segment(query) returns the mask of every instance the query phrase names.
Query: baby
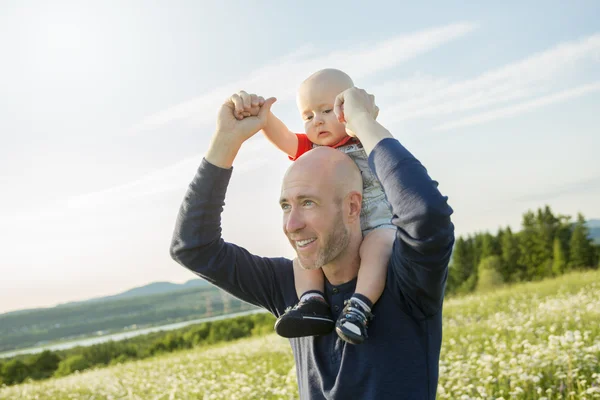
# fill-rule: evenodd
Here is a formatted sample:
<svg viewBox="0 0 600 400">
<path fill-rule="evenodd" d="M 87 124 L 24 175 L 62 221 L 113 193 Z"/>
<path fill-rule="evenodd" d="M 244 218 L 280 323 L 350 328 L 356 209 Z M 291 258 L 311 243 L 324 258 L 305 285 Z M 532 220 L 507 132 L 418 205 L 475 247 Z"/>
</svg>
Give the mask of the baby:
<svg viewBox="0 0 600 400">
<path fill-rule="evenodd" d="M 344 152 L 354 160 L 361 172 L 363 180 L 363 197 L 361 213 L 361 227 L 363 238 L 360 250 L 361 262 L 355 292 L 345 305 L 335 324 L 336 331 L 340 338 L 352 344 L 361 344 L 367 337 L 367 326 L 373 315 L 370 311 L 382 294 L 396 229 L 391 223 L 392 211 L 380 184 L 368 165 L 368 157 L 360 142 L 352 133 L 348 134 L 344 123 L 339 121 L 334 111 L 334 105 L 337 95 L 354 85 L 350 77 L 341 71 L 330 68 L 314 73 L 301 84 L 297 94 L 297 104 L 305 125 L 305 134 L 294 134 L 274 115 L 270 113 L 263 131 L 268 140 L 294 160 L 316 146 L 329 146 Z M 276 322 L 275 329 L 278 334 L 286 338 L 327 334 L 334 328 L 334 319 L 324 294 L 324 275 L 321 269 L 304 269 L 297 257 L 294 261 L 295 284 L 299 302 L 293 307 L 288 309 Z M 251 115 L 244 112 L 243 107 L 256 106 L 257 97 L 244 92 L 235 105 L 236 118 Z M 308 247 L 311 243 L 297 243 L 296 246 Z"/>
</svg>

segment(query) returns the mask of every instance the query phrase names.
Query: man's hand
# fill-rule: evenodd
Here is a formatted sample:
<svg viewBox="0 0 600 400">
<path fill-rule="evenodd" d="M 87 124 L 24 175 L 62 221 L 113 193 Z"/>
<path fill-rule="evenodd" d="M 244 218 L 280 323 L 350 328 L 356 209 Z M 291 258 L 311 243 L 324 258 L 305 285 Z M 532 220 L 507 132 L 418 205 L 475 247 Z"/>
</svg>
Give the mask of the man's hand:
<svg viewBox="0 0 600 400">
<path fill-rule="evenodd" d="M 218 112 L 216 131 L 205 157 L 207 161 L 216 166 L 227 169 L 231 167 L 238 152 L 243 143 L 259 131 L 266 125 L 267 119 L 271 106 L 277 100 L 273 97 L 266 100 L 252 97 L 245 92 L 240 92 L 227 99 Z M 249 103 L 243 100 L 249 98 Z"/>
<path fill-rule="evenodd" d="M 335 100 L 334 107 L 334 111 L 339 121 L 346 124 L 346 131 L 351 136 L 356 136 L 356 121 L 362 117 L 365 117 L 369 119 L 376 120 L 380 109 L 375 104 L 375 100 L 374 96 L 359 88 L 352 87 L 339 94 Z"/>
<path fill-rule="evenodd" d="M 224 135 L 230 137 L 233 141 L 238 141 L 240 145 L 259 131 L 266 125 L 267 119 L 271 106 L 277 100 L 274 98 L 265 99 L 255 95 L 251 95 L 241 90 L 240 92 L 231 96 L 221 107 L 218 114 L 217 123 L 217 135 Z"/>
<path fill-rule="evenodd" d="M 243 90 L 238 93 L 233 95 L 230 98 L 234 104 L 235 108 L 234 113 L 235 117 L 240 120 L 246 117 L 253 116 L 257 116 L 262 106 L 265 102 L 264 98 L 255 94 L 249 94 Z"/>
<path fill-rule="evenodd" d="M 376 121 L 380 109 L 375 104 L 375 100 L 374 96 L 359 88 L 352 87 L 339 94 L 335 100 L 334 107 L 334 111 L 339 121 L 345 124 L 347 133 L 352 136 L 358 137 L 368 154 L 382 139 L 394 137 L 387 130 Z"/>
</svg>

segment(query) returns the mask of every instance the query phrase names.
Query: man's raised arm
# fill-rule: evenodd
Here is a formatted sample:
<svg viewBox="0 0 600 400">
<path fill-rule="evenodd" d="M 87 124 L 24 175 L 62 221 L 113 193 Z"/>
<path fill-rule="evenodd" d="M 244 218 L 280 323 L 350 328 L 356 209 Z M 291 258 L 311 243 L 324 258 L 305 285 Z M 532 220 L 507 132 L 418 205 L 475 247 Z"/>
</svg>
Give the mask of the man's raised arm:
<svg viewBox="0 0 600 400">
<path fill-rule="evenodd" d="M 208 281 L 245 301 L 265 308 L 278 316 L 285 308 L 281 288 L 290 284 L 293 291 L 292 265 L 290 260 L 264 258 L 253 255 L 241 247 L 225 242 L 221 237 L 221 216 L 227 187 L 233 170 L 232 166 L 236 155 L 244 141 L 260 130 L 274 99 L 268 99 L 257 114 L 238 121 L 233 114 L 233 103 L 230 99 L 220 108 L 216 130 L 209 148 L 186 193 L 178 215 L 170 249 L 172 258 Z"/>
<path fill-rule="evenodd" d="M 447 203 L 447 198 L 440 193 L 437 187 L 438 183 L 430 178 L 424 166 L 397 140 L 380 124 L 372 116 L 375 105 L 373 96 L 360 89 L 352 88 L 339 95 L 336 104 L 336 115 L 345 121 L 348 128 L 356 133 L 369 155 L 370 166 L 381 182 L 385 193 L 392 207 L 393 216 L 392 223 L 398 227 L 396 241 L 390 263 L 397 286 L 412 314 L 418 318 L 426 318 L 438 312 L 442 305 L 449 264 L 454 238 L 454 227 L 450 218 L 453 210 Z"/>
</svg>

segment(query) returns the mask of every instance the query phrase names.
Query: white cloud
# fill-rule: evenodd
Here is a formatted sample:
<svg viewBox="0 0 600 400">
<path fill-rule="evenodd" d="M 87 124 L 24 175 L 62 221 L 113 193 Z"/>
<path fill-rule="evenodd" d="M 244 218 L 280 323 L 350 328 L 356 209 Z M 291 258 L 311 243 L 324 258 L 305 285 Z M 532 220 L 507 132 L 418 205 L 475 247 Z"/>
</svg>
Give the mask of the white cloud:
<svg viewBox="0 0 600 400">
<path fill-rule="evenodd" d="M 361 44 L 352 49 L 330 52 L 324 55 L 318 55 L 316 49 L 312 46 L 301 47 L 288 55 L 250 73 L 242 80 L 218 87 L 203 95 L 148 116 L 133 128 L 134 132 L 151 129 L 180 120 L 191 120 L 196 124 L 213 123 L 216 115 L 216 109 L 228 95 L 243 88 L 260 93 L 276 94 L 280 101 L 293 98 L 299 82 L 314 71 L 324 67 L 344 68 L 355 80 L 394 66 L 468 33 L 477 27 L 471 23 L 458 23 L 394 37 L 376 44 L 368 43 Z M 94 207 L 126 201 L 172 190 L 178 190 L 186 187 L 191 178 L 190 174 L 198 165 L 202 155 L 198 155 L 150 173 L 132 182 L 95 192 L 72 197 L 68 201 L 68 207 L 73 209 Z M 236 171 L 244 172 L 263 167 L 269 160 L 256 154 L 268 144 L 264 139 L 253 140 L 245 144 L 236 160 Z"/>
<path fill-rule="evenodd" d="M 213 122 L 218 105 L 231 94 L 244 88 L 250 91 L 276 96 L 281 100 L 293 98 L 298 84 L 311 73 L 321 68 L 330 67 L 343 69 L 356 79 L 390 68 L 469 33 L 475 29 L 477 25 L 470 23 L 458 23 L 394 37 L 378 43 L 361 43 L 350 49 L 331 52 L 324 55 L 318 55 L 313 47 L 305 46 L 288 55 L 252 72 L 238 81 L 215 88 L 207 93 L 180 104 L 175 105 L 145 118 L 133 128 L 134 132 L 151 129 L 177 120 L 192 119 L 196 124 Z M 208 113 L 202 110 L 216 110 Z"/>
<path fill-rule="evenodd" d="M 475 78 L 453 83 L 449 83 L 443 79 L 418 75 L 409 80 L 393 81 L 381 86 L 382 93 L 389 95 L 397 92 L 399 98 L 405 99 L 384 109 L 388 120 L 404 120 L 427 117 L 436 117 L 452 115 L 461 112 L 504 105 L 516 101 L 566 89 L 573 86 L 573 76 L 600 61 L 600 34 L 596 34 L 577 41 L 562 43 L 548 50 L 485 73 Z M 573 97 L 569 94 L 565 99 Z"/>
<path fill-rule="evenodd" d="M 134 181 L 113 187 L 98 191 L 70 197 L 67 202 L 68 208 L 75 209 L 96 207 L 116 202 L 126 201 L 184 187 L 189 182 L 191 178 L 190 174 L 197 168 L 201 159 L 201 155 L 185 158 L 173 165 L 149 173 Z"/>
<path fill-rule="evenodd" d="M 553 83 L 587 62 L 597 62 L 600 51 L 600 35 L 592 35 L 580 41 L 565 43 L 520 61 L 483 74 L 476 78 L 452 84 L 447 79 L 417 74 L 410 80 L 389 82 L 373 89 L 376 95 L 411 99 L 384 109 L 388 119 L 407 119 L 435 115 L 443 115 L 490 106 L 497 106 L 522 98 L 538 95 L 552 87 Z M 150 116 L 137 125 L 136 129 L 149 129 L 183 119 L 190 119 L 198 123 L 214 121 L 215 113 L 198 114 L 198 110 L 214 109 L 227 95 L 243 87 L 261 89 L 263 93 L 284 92 L 288 98 L 294 97 L 295 87 L 301 79 L 316 69 L 326 66 L 343 68 L 358 79 L 391 67 L 474 30 L 475 24 L 464 23 L 446 26 L 392 38 L 376 45 L 362 45 L 350 50 L 332 52 L 321 56 L 315 55 L 316 49 L 310 46 L 303 47 L 275 62 L 253 71 L 246 80 L 221 86 L 203 95 Z M 132 182 L 95 192 L 72 197 L 67 202 L 68 208 L 78 209 L 118 203 L 186 187 L 203 155 L 199 154 L 148 174 Z M 544 96 L 519 104 L 491 110 L 438 125 L 435 129 L 442 130 L 476 124 L 507 117 L 599 90 L 599 83 L 592 83 Z M 258 153 L 269 143 L 263 138 L 257 137 L 244 145 L 236 161 L 236 168 L 240 173 L 263 167 L 269 160 Z"/>
<path fill-rule="evenodd" d="M 388 121 L 434 116 L 454 115 L 458 112 L 486 108 L 485 112 L 438 125 L 434 129 L 443 130 L 486 122 L 511 116 L 599 90 L 597 82 L 548 94 L 560 81 L 567 81 L 569 73 L 581 67 L 598 61 L 600 52 L 600 35 L 592 35 L 581 40 L 562 44 L 519 61 L 487 72 L 473 79 L 452 83 L 447 79 L 419 74 L 408 80 L 388 82 L 372 90 L 377 96 L 410 99 L 384 109 Z M 135 129 L 150 129 L 179 120 L 191 120 L 198 124 L 214 122 L 215 113 L 199 113 L 198 110 L 214 109 L 227 95 L 244 87 L 252 91 L 277 94 L 280 100 L 293 98 L 296 85 L 308 74 L 325 66 L 342 68 L 358 79 L 391 67 L 475 30 L 475 24 L 465 23 L 451 25 L 395 37 L 377 44 L 362 44 L 353 49 L 317 55 L 315 47 L 305 46 L 270 64 L 253 71 L 243 80 L 218 87 L 208 93 L 145 118 Z M 70 207 L 89 207 L 101 203 L 118 202 L 183 188 L 189 183 L 190 173 L 197 166 L 201 156 L 197 156 L 149 174 L 133 182 L 97 192 L 75 197 L 69 200 Z M 251 146 L 257 146 L 257 151 L 268 143 L 264 140 L 253 140 L 243 147 L 236 161 L 238 171 L 246 171 L 262 167 L 269 161 L 265 158 L 258 156 Z M 506 105 L 520 99 L 531 99 L 518 105 Z M 488 107 L 503 106 L 496 109 Z"/>
<path fill-rule="evenodd" d="M 120 203 L 174 190 L 184 190 L 192 179 L 194 172 L 200 164 L 203 154 L 199 154 L 180 161 L 170 166 L 149 173 L 134 181 L 106 189 L 69 198 L 67 202 L 68 208 L 74 209 L 89 208 Z M 258 155 L 268 144 L 267 140 L 260 138 L 249 140 L 244 146 L 236 160 L 236 173 L 246 172 L 258 168 L 266 163 L 267 159 Z"/>
<path fill-rule="evenodd" d="M 600 91 L 600 82 L 595 82 L 559 92 L 538 98 L 512 106 L 505 107 L 467 117 L 439 125 L 434 128 L 436 130 L 445 130 L 473 125 L 513 116 L 551 104 L 562 102 L 566 100 L 582 96 L 591 93 Z"/>
</svg>

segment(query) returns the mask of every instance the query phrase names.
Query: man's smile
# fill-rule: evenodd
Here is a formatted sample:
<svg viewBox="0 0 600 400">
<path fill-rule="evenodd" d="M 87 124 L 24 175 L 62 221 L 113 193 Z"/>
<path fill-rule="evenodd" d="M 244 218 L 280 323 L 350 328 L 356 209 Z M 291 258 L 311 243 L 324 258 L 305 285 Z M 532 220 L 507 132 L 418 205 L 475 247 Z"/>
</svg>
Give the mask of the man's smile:
<svg viewBox="0 0 600 400">
<path fill-rule="evenodd" d="M 306 247 L 312 243 L 316 240 L 316 236 L 312 238 L 300 240 L 295 240 L 296 245 L 298 248 L 302 248 Z"/>
</svg>

